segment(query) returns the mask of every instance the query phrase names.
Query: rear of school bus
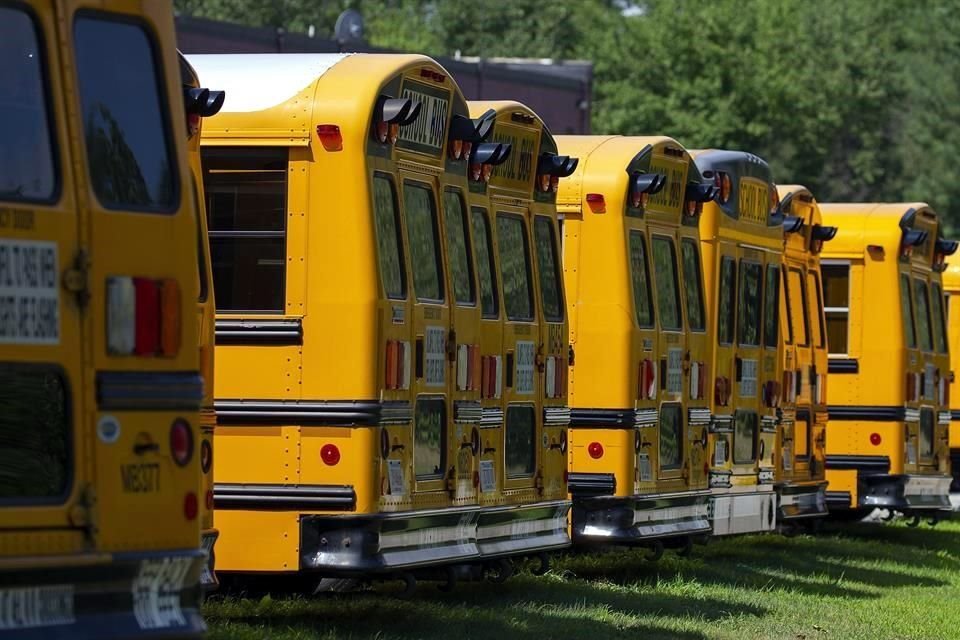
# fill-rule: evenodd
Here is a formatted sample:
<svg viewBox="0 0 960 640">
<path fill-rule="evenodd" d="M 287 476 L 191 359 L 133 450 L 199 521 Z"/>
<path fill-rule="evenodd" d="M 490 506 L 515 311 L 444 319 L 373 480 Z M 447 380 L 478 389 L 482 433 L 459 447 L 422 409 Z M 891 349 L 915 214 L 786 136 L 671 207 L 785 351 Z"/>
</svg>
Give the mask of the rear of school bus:
<svg viewBox="0 0 960 640">
<path fill-rule="evenodd" d="M 0 630 L 18 638 L 198 637 L 205 629 L 198 610 L 200 574 L 205 560 L 199 546 L 198 496 L 200 477 L 197 447 L 202 389 L 191 301 L 196 294 L 196 212 L 190 191 L 181 92 L 169 3 L 93 2 L 0 4 L 0 58 L 6 74 L 0 105 L 0 362 L 0 428 L 4 442 L 0 501 Z"/>
<path fill-rule="evenodd" d="M 201 87 L 196 73 L 183 55 L 178 52 L 185 111 L 187 121 L 186 136 L 193 191 L 197 208 L 198 272 L 197 319 L 201 375 L 204 381 L 203 401 L 200 412 L 201 439 L 199 449 L 202 484 L 200 507 L 200 519 L 202 528 L 201 545 L 208 558 L 207 565 L 200 579 L 205 589 L 213 589 L 217 587 L 214 547 L 218 534 L 213 521 L 213 445 L 216 416 L 214 404 L 214 370 L 215 306 L 212 274 L 202 182 L 200 147 L 202 119 L 216 114 L 223 105 L 224 92 Z"/>
<path fill-rule="evenodd" d="M 780 210 L 784 217 L 784 265 L 781 280 L 780 323 L 783 348 L 781 398 L 782 421 L 778 433 L 776 483 L 779 498 L 778 521 L 783 525 L 800 525 L 812 518 L 826 516 L 825 488 L 827 349 L 820 270 L 820 251 L 836 232 L 836 228 L 823 225 L 818 205 L 810 191 L 799 185 L 779 185 Z"/>
<path fill-rule="evenodd" d="M 692 538 L 709 532 L 705 447 L 710 414 L 701 381 L 706 379 L 709 346 L 706 340 L 697 226 L 702 202 L 713 195 L 683 147 L 666 137 L 559 136 L 559 151 L 582 158 L 576 172 L 560 184 L 559 208 L 564 217 L 564 261 L 567 302 L 576 361 L 569 382 L 571 408 L 569 488 L 573 498 L 572 527 L 575 542 L 582 544 L 632 544 L 651 546 L 656 558 L 666 544 L 686 546 Z"/>
<path fill-rule="evenodd" d="M 489 506 L 482 511 L 478 534 L 481 552 L 538 553 L 570 545 L 566 523 L 570 505 L 567 497 L 566 472 L 567 428 L 570 416 L 565 394 L 569 349 L 555 199 L 559 180 L 574 169 L 577 159 L 558 156 L 555 142 L 541 119 L 532 110 L 516 102 L 469 102 L 470 111 L 480 131 L 489 129 L 488 144 L 509 146 L 509 153 L 486 179 L 471 180 L 470 189 L 475 213 L 473 245 L 488 258 L 483 247 L 492 245 L 499 272 L 481 277 L 481 293 L 487 300 L 499 295 L 502 300 L 484 309 L 484 326 L 500 333 L 501 351 L 485 360 L 484 370 L 491 380 L 482 394 L 485 399 L 502 392 L 498 407 L 502 423 L 485 422 L 483 448 L 492 458 L 481 462 L 481 502 Z M 505 362 L 505 380 L 499 381 L 496 360 Z M 500 442 L 491 439 L 497 427 L 504 431 Z"/>
<path fill-rule="evenodd" d="M 949 264 L 942 274 L 945 303 L 948 314 L 948 343 L 951 360 L 948 395 L 948 402 L 951 412 L 951 424 L 949 430 L 949 439 L 951 463 L 951 472 L 953 479 L 950 489 L 952 493 L 960 492 L 960 391 L 957 387 L 957 377 L 960 373 L 960 296 L 960 264 Z"/>
<path fill-rule="evenodd" d="M 948 398 L 950 365 L 945 326 L 941 274 L 946 256 L 956 251 L 956 244 L 942 239 L 938 215 L 923 203 L 888 204 L 820 204 L 825 223 L 838 227 L 836 238 L 824 248 L 821 262 L 828 333 L 830 383 L 828 391 L 829 415 L 826 464 L 830 513 L 849 518 L 862 517 L 875 508 L 886 509 L 888 518 L 899 514 L 936 520 L 947 515 L 950 478 L 948 430 L 950 421 Z"/>
<path fill-rule="evenodd" d="M 720 185 L 716 200 L 705 203 L 700 228 L 708 305 L 709 332 L 714 342 L 712 413 L 710 455 L 711 516 L 714 536 L 772 530 L 776 523 L 775 465 L 782 366 L 779 337 L 779 296 L 783 249 L 782 220 L 778 211 L 777 193 L 767 163 L 753 154 L 736 151 L 691 151 L 704 178 Z"/>
<path fill-rule="evenodd" d="M 312 55 L 192 56 L 191 61 L 205 81 L 228 91 L 225 108 L 203 128 L 204 169 L 218 306 L 217 465 L 215 472 L 219 571 L 284 574 L 303 572 L 332 577 L 401 574 L 408 582 L 432 568 L 483 564 L 489 558 L 478 546 L 481 396 L 480 307 L 467 207 L 468 165 L 476 163 L 487 176 L 499 154 L 463 155 L 464 144 L 477 144 L 478 134 L 454 80 L 432 60 L 420 56 Z M 445 570 L 448 581 L 464 574 Z"/>
</svg>

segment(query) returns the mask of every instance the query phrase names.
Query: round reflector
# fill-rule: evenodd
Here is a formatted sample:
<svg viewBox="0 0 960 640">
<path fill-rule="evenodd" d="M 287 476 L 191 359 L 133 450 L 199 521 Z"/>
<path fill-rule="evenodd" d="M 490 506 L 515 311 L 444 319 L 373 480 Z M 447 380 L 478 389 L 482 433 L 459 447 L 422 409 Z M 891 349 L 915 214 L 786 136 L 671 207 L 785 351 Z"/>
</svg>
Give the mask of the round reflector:
<svg viewBox="0 0 960 640">
<path fill-rule="evenodd" d="M 176 464 L 182 467 L 188 464 L 192 456 L 194 447 L 193 436 L 188 424 L 184 419 L 178 418 L 173 422 L 170 432 L 170 448 L 171 456 Z"/>
<path fill-rule="evenodd" d="M 212 446 L 209 440 L 204 439 L 201 444 L 200 463 L 201 461 L 201 471 L 205 474 L 211 470 L 212 466 Z"/>
<path fill-rule="evenodd" d="M 321 448 L 320 455 L 323 462 L 329 466 L 334 466 L 338 464 L 341 458 L 340 452 L 337 446 L 332 444 L 326 444 Z"/>
<path fill-rule="evenodd" d="M 198 513 L 198 501 L 196 493 L 192 492 L 188 492 L 185 496 L 183 505 L 184 517 L 189 521 L 195 520 Z"/>
<path fill-rule="evenodd" d="M 588 452 L 591 457 L 595 459 L 598 459 L 602 457 L 604 453 L 604 450 L 602 444 L 598 442 L 591 442 L 588 447 Z"/>
<path fill-rule="evenodd" d="M 879 446 L 882 441 L 880 434 L 873 432 L 869 437 L 871 444 L 875 446 Z"/>
</svg>

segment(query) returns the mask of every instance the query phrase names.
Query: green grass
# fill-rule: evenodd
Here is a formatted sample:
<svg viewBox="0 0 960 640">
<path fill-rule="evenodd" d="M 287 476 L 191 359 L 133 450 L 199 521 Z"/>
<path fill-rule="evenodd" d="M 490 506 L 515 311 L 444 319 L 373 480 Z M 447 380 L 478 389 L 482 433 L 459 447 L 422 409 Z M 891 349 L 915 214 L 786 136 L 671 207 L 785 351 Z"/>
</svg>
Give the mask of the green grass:
<svg viewBox="0 0 960 640">
<path fill-rule="evenodd" d="M 524 572 L 502 585 L 483 583 L 461 584 L 449 595 L 424 582 L 410 601 L 397 600 L 385 586 L 375 592 L 315 597 L 266 596 L 254 598 L 215 597 L 204 608 L 213 639 L 416 638 L 546 640 L 552 638 L 649 638 L 679 640 L 771 638 L 795 640 L 960 639 L 960 523 L 943 523 L 936 528 L 867 524 L 838 528 L 817 536 L 752 536 L 716 541 L 683 559 L 669 552 L 656 564 L 644 560 L 642 549 L 569 554 L 555 559 L 551 573 L 541 578 Z"/>
</svg>

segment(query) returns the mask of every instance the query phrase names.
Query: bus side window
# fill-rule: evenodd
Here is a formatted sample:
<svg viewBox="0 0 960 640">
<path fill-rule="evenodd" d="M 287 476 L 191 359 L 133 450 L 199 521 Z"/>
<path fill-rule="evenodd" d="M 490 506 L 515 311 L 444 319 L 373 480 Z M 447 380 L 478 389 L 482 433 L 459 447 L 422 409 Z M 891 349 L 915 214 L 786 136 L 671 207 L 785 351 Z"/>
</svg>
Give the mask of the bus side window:
<svg viewBox="0 0 960 640">
<path fill-rule="evenodd" d="M 404 183 L 404 203 L 406 218 L 407 243 L 410 250 L 414 284 L 414 293 L 419 301 L 443 302 L 444 298 L 443 275 L 435 204 L 432 190 L 426 185 L 409 181 Z"/>
<path fill-rule="evenodd" d="M 455 299 L 458 305 L 473 306 L 476 300 L 472 254 L 470 247 L 468 225 L 466 218 L 466 209 L 463 203 L 463 196 L 459 190 L 447 189 L 444 193 L 444 216 L 448 256 Z"/>
<path fill-rule="evenodd" d="M 732 257 L 724 256 L 721 262 L 718 313 L 718 343 L 722 345 L 732 345 L 734 337 L 735 317 L 735 304 L 737 285 L 736 263 Z"/>
<path fill-rule="evenodd" d="M 499 318 L 499 301 L 493 246 L 490 230 L 489 220 L 486 210 L 479 208 L 471 208 L 471 219 L 475 250 L 477 258 L 482 316 L 484 318 Z"/>
<path fill-rule="evenodd" d="M 682 321 L 677 276 L 675 247 L 671 238 L 654 235 L 652 239 L 653 266 L 654 270 L 658 313 L 660 318 L 661 330 L 682 330 Z"/>
<path fill-rule="evenodd" d="M 808 305 L 810 325 L 814 342 L 815 348 L 823 348 L 824 344 L 824 335 L 821 320 L 823 307 L 819 282 L 814 271 L 807 271 L 807 293 L 809 301 Z"/>
<path fill-rule="evenodd" d="M 502 284 L 507 318 L 512 321 L 529 321 L 534 319 L 534 309 L 531 284 L 531 269 L 526 226 L 520 216 L 501 213 L 497 215 L 497 230 L 500 271 L 500 280 Z"/>
<path fill-rule="evenodd" d="M 207 148 L 202 149 L 206 206 L 209 223 L 210 248 L 217 312 L 283 313 L 285 309 L 286 239 L 286 213 L 288 152 L 286 148 Z"/>
<path fill-rule="evenodd" d="M 758 346 L 760 342 L 760 329 L 762 290 L 762 268 L 760 264 L 752 262 L 741 261 L 738 306 L 739 329 L 738 334 L 738 344 L 748 346 Z"/>
<path fill-rule="evenodd" d="M 764 289 L 764 321 L 763 334 L 764 346 L 774 348 L 778 347 L 778 330 L 779 326 L 778 312 L 780 308 L 779 299 L 779 267 L 775 265 L 767 265 Z"/>
<path fill-rule="evenodd" d="M 74 38 L 78 84 L 91 184 L 99 202 L 106 208 L 171 214 L 176 211 L 179 173 L 173 161 L 173 148 L 168 115 L 161 101 L 159 66 L 154 53 L 157 48 L 144 27 L 131 21 L 108 18 L 106 14 L 85 11 L 78 15 L 74 24 Z"/>
<path fill-rule="evenodd" d="M 51 142 L 50 128 L 53 120 L 45 86 L 46 64 L 43 44 L 36 26 L 28 13 L 18 8 L 0 6 L 0 66 L 3 76 L 3 90 L 0 94 L 0 199 L 8 201 L 29 201 L 42 202 L 54 200 L 59 192 L 58 168 Z"/>
<path fill-rule="evenodd" d="M 681 242 L 681 253 L 683 272 L 683 284 L 685 295 L 689 330 L 698 332 L 705 330 L 705 317 L 703 311 L 702 278 L 701 274 L 702 270 L 696 241 L 686 237 Z"/>
<path fill-rule="evenodd" d="M 792 322 L 794 329 L 794 337 L 797 345 L 803 347 L 809 346 L 808 308 L 806 288 L 801 270 L 791 267 L 788 271 L 788 283 L 792 304 Z"/>
<path fill-rule="evenodd" d="M 943 297 L 942 291 L 939 284 L 933 282 L 931 301 L 934 326 L 934 333 L 937 351 L 939 353 L 944 354 L 948 353 L 946 333 Z"/>
<path fill-rule="evenodd" d="M 642 232 L 633 229 L 629 233 L 630 267 L 637 322 L 641 328 L 652 328 L 656 325 L 651 302 L 650 281 L 648 274 L 645 239 Z"/>
<path fill-rule="evenodd" d="M 904 273 L 900 273 L 900 296 L 902 316 L 906 341 L 909 348 L 916 348 L 917 344 L 916 333 L 914 324 L 913 305 L 909 276 Z"/>
<path fill-rule="evenodd" d="M 931 330 L 929 295 L 926 282 L 920 279 L 914 279 L 914 294 L 917 323 L 917 327 L 920 337 L 920 345 L 923 351 L 929 352 L 933 350 L 933 342 Z"/>
<path fill-rule="evenodd" d="M 846 264 L 828 264 L 824 263 L 820 266 L 824 297 L 824 312 L 826 319 L 828 354 L 848 355 L 848 329 L 850 310 L 849 306 L 850 294 L 850 266 Z"/>
<path fill-rule="evenodd" d="M 792 303 L 787 278 L 787 270 L 781 272 L 782 276 L 780 280 L 781 288 L 781 307 L 780 311 L 782 318 L 782 322 L 785 323 L 786 334 L 784 338 L 785 344 L 789 345 L 793 345 Z"/>
<path fill-rule="evenodd" d="M 376 173 L 373 179 L 373 192 L 374 218 L 380 274 L 385 296 L 391 299 L 406 299 L 406 280 L 404 256 L 400 231 L 399 214 L 394 183 L 388 175 Z"/>
<path fill-rule="evenodd" d="M 562 322 L 564 310 L 560 281 L 559 264 L 557 252 L 553 225 L 550 218 L 543 216 L 536 216 L 534 223 L 534 234 L 542 307 L 545 320 L 549 322 Z"/>
</svg>

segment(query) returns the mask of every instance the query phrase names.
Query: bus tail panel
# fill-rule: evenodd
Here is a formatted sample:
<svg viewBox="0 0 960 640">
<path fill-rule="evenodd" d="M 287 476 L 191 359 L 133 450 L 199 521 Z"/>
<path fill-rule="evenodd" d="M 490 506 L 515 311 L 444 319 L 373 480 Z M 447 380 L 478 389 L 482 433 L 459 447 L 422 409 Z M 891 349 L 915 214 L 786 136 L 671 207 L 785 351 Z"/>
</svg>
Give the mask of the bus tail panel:
<svg viewBox="0 0 960 640">
<path fill-rule="evenodd" d="M 197 584 L 206 559 L 201 550 L 192 550 L 117 554 L 88 554 L 17 559 L 15 573 L 0 565 L 0 596 L 7 605 L 0 615 L 0 634 L 10 633 L 20 640 L 105 640 L 145 636 L 152 638 L 201 638 L 206 630 L 200 611 L 200 590 Z"/>
</svg>

